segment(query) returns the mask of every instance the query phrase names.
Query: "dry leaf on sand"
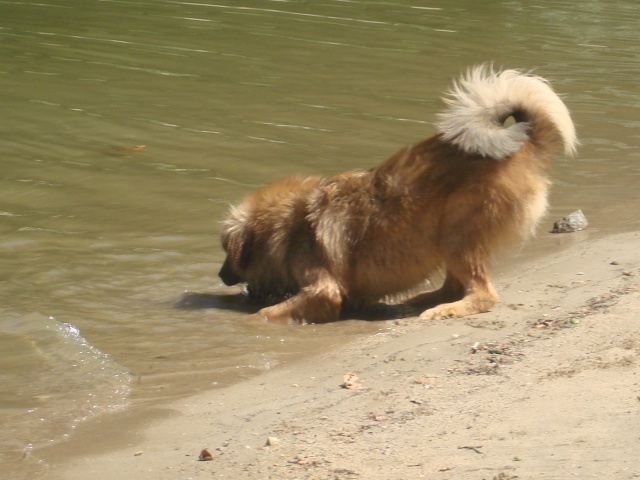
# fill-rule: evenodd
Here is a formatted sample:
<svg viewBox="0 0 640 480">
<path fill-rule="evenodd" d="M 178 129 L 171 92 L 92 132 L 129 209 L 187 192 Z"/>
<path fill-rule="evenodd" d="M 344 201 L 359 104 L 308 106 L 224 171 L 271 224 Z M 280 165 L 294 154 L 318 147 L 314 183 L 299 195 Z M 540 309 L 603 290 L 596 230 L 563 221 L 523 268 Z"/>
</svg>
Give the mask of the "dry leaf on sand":
<svg viewBox="0 0 640 480">
<path fill-rule="evenodd" d="M 347 389 L 356 390 L 360 390 L 365 388 L 360 382 L 355 372 L 351 372 L 344 374 L 344 381 L 342 387 Z"/>
</svg>

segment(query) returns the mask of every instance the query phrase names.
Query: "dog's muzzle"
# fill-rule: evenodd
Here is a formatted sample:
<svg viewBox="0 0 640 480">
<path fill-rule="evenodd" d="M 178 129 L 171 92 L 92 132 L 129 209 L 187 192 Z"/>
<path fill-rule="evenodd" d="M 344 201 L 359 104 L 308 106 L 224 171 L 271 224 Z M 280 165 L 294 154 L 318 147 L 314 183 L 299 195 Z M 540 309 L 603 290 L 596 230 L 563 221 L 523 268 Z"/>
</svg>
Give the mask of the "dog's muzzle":
<svg viewBox="0 0 640 480">
<path fill-rule="evenodd" d="M 230 265 L 228 257 L 226 258 L 219 272 L 219 276 L 225 285 L 230 286 L 236 285 L 242 281 L 240 277 L 234 273 Z"/>
</svg>

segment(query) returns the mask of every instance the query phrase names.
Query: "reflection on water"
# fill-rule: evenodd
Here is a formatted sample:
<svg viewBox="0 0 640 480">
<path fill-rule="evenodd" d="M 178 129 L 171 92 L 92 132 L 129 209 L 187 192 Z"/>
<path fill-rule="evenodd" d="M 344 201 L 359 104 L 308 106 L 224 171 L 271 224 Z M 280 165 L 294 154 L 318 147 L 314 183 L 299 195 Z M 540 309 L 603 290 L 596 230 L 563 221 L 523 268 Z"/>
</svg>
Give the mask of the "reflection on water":
<svg viewBox="0 0 640 480">
<path fill-rule="evenodd" d="M 3 427 L 0 440 L 9 466 L 31 444 L 38 446 L 69 433 L 74 421 L 92 412 L 75 410 L 77 398 L 97 397 L 96 411 L 127 402 L 155 402 L 236 381 L 332 343 L 385 328 L 385 323 L 351 321 L 299 328 L 270 326 L 245 316 L 246 309 L 172 308 L 184 291 L 221 295 L 237 292 L 221 287 L 216 275 L 223 254 L 217 237 L 227 206 L 260 184 L 294 171 L 328 173 L 375 165 L 401 146 L 431 134 L 441 92 L 460 71 L 479 61 L 529 69 L 552 79 L 572 110 L 583 145 L 577 159 L 559 160 L 553 168 L 554 187 L 547 224 L 580 207 L 590 221 L 589 236 L 637 228 L 639 154 L 636 79 L 640 58 L 636 32 L 640 6 L 630 1 L 560 0 L 537 5 L 530 2 L 442 2 L 312 1 L 164 2 L 63 0 L 58 2 L 0 2 L 0 86 L 4 121 L 0 129 L 0 348 L 0 368 L 6 393 L 0 396 Z M 68 377 L 70 359 L 37 353 L 50 325 L 66 325 L 75 341 L 49 344 L 60 356 L 85 351 L 95 366 L 107 361 L 106 383 L 93 374 Z M 539 237 L 520 252 L 520 257 L 544 254 L 568 240 L 546 234 L 544 226 Z M 108 397 L 122 390 L 131 375 L 132 396 L 114 403 Z M 51 428 L 41 429 L 27 409 L 38 408 Z M 46 412 L 68 411 L 58 423 Z"/>
</svg>

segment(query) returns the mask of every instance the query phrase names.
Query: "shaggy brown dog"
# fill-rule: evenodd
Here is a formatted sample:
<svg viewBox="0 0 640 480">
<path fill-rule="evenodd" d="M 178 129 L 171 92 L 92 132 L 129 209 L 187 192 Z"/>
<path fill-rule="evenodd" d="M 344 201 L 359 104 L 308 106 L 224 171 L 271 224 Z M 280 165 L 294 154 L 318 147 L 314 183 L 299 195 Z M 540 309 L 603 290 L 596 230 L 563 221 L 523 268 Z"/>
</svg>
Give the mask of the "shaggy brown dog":
<svg viewBox="0 0 640 480">
<path fill-rule="evenodd" d="M 368 171 L 352 171 L 329 178 L 292 176 L 258 189 L 230 211 L 222 233 L 222 243 L 227 255 L 219 275 L 227 286 L 245 282 L 250 296 L 272 304 L 258 312 L 269 320 L 281 322 L 320 322 L 337 320 L 344 305 L 365 305 L 415 287 L 443 266 L 447 274 L 441 289 L 416 296 L 410 303 L 423 306 L 422 318 L 461 316 L 488 311 L 498 299 L 489 277 L 491 255 L 498 247 L 529 237 L 546 208 L 549 183 L 546 171 L 556 149 L 563 146 L 566 154 L 573 154 L 577 143 L 574 127 L 567 108 L 543 78 L 511 70 L 496 72 L 490 67 L 478 65 L 457 81 L 445 101 L 450 107 L 440 117 L 438 134 L 400 151 L 379 166 Z M 511 116 L 514 122 L 507 126 L 505 122 Z"/>
</svg>

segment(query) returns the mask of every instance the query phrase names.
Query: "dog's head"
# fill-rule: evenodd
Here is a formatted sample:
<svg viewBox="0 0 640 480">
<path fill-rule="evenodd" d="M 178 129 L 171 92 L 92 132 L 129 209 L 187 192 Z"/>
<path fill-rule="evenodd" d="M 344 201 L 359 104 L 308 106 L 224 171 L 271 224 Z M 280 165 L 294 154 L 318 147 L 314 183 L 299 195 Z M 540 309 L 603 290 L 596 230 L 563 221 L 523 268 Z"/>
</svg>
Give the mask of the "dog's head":
<svg viewBox="0 0 640 480">
<path fill-rule="evenodd" d="M 219 276 L 226 285 L 231 286 L 246 281 L 246 277 L 245 273 L 250 263 L 254 240 L 251 230 L 247 228 L 246 215 L 244 211 L 233 206 L 228 218 L 225 222 L 221 237 L 222 245 L 227 255 L 225 260 L 219 272 Z"/>
</svg>

